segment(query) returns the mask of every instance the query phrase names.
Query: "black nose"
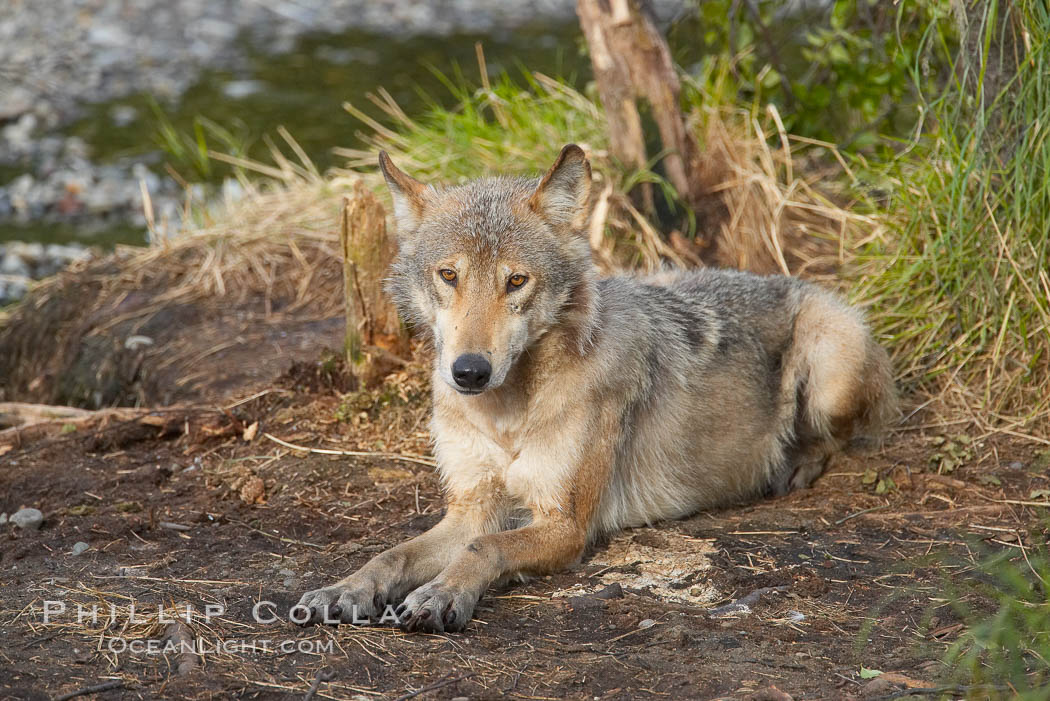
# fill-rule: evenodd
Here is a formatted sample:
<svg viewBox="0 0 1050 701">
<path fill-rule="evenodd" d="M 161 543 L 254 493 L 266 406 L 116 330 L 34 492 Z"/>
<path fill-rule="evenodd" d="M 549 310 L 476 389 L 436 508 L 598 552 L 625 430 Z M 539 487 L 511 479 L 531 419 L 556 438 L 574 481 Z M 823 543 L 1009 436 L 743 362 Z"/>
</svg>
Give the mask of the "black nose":
<svg viewBox="0 0 1050 701">
<path fill-rule="evenodd" d="M 453 363 L 452 372 L 455 382 L 462 388 L 473 390 L 479 390 L 485 387 L 491 376 L 491 365 L 482 355 L 470 353 L 459 356 Z"/>
</svg>

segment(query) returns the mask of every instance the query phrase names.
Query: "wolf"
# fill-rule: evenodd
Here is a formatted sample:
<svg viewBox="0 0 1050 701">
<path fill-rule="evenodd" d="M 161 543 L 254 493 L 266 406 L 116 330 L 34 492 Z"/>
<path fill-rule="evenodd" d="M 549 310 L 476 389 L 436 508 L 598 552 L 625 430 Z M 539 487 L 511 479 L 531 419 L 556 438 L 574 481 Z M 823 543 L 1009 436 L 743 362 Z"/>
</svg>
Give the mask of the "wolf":
<svg viewBox="0 0 1050 701">
<path fill-rule="evenodd" d="M 582 148 L 569 144 L 542 178 L 493 177 L 445 188 L 425 185 L 397 168 L 384 151 L 378 159 L 393 199 L 399 249 L 387 287 L 404 319 L 429 332 L 434 346 L 432 440 L 447 503 L 445 515 L 431 530 L 380 554 L 339 583 L 304 594 L 299 602 L 313 621 L 348 622 L 376 617 L 393 605 L 400 625 L 409 631 L 460 631 L 469 623 L 479 598 L 492 583 L 510 577 L 549 573 L 572 565 L 603 534 L 809 486 L 824 470 L 830 456 L 861 437 L 874 436 L 894 412 L 894 389 L 887 354 L 873 338 L 859 312 L 828 291 L 794 278 L 711 269 L 599 278 L 584 229 L 592 173 Z"/>
</svg>

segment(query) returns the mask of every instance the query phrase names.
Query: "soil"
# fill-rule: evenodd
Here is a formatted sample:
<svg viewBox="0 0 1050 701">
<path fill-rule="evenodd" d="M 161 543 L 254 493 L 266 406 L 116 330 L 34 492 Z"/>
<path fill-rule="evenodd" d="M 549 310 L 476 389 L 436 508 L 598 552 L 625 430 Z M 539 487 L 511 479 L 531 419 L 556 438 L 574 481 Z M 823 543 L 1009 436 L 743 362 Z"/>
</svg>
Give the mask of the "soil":
<svg viewBox="0 0 1050 701">
<path fill-rule="evenodd" d="M 940 594 L 948 578 L 970 578 L 980 548 L 1009 549 L 1020 558 L 1029 527 L 1046 512 L 1031 502 L 1032 491 L 1049 487 L 1041 447 L 1004 434 L 959 438 L 953 424 L 924 425 L 920 412 L 873 454 L 841 457 L 811 490 L 618 534 L 564 573 L 494 588 L 483 599 L 466 633 L 445 635 L 406 634 L 389 625 L 297 627 L 286 616 L 302 592 L 342 577 L 377 553 L 434 525 L 443 510 L 439 485 L 426 457 L 426 353 L 376 388 L 352 391 L 344 372 L 319 353 L 271 378 L 243 372 L 244 357 L 232 352 L 225 382 L 212 394 L 137 418 L 112 419 L 0 446 L 0 512 L 36 507 L 46 516 L 39 532 L 0 525 L 0 698 L 46 699 L 105 684 L 97 699 L 307 698 L 349 699 L 408 698 L 632 699 L 637 698 L 825 699 L 898 697 L 902 688 L 936 687 L 944 672 L 940 659 L 963 628 Z M 308 453 L 273 441 L 371 454 L 355 456 Z M 859 675 L 862 667 L 885 672 L 879 686 Z M 200 654 L 181 652 L 175 643 L 196 639 Z M 90 548 L 74 556 L 79 541 Z"/>
</svg>

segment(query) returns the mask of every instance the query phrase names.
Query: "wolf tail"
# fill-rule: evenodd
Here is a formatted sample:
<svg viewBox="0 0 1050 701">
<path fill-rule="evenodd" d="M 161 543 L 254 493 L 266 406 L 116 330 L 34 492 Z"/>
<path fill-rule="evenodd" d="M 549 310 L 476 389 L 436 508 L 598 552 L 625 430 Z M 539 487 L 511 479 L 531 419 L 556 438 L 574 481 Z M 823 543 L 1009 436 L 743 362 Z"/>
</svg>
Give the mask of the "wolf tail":
<svg viewBox="0 0 1050 701">
<path fill-rule="evenodd" d="M 788 463 L 774 478 L 773 491 L 782 494 L 794 488 L 806 487 L 823 472 L 831 454 L 845 447 L 877 439 L 885 427 L 897 415 L 896 398 L 890 361 L 885 351 L 874 339 L 859 312 L 823 290 L 809 288 L 803 296 L 795 322 L 793 340 L 783 362 L 784 397 L 794 408 L 793 434 L 789 440 Z"/>
</svg>

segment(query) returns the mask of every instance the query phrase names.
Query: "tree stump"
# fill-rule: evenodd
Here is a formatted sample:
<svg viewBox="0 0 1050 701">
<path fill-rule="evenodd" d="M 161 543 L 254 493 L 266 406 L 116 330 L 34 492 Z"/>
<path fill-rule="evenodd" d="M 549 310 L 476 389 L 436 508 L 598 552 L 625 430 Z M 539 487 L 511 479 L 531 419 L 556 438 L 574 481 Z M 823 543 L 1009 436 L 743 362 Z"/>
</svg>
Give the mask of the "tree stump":
<svg viewBox="0 0 1050 701">
<path fill-rule="evenodd" d="M 340 227 L 340 240 L 343 259 L 344 299 L 346 322 L 344 349 L 348 367 L 363 384 L 368 384 L 404 362 L 399 356 L 409 351 L 409 339 L 393 305 L 386 297 L 383 290 L 383 280 L 396 253 L 396 243 L 387 234 L 385 209 L 373 193 L 358 182 L 352 197 L 344 197 Z"/>
</svg>

